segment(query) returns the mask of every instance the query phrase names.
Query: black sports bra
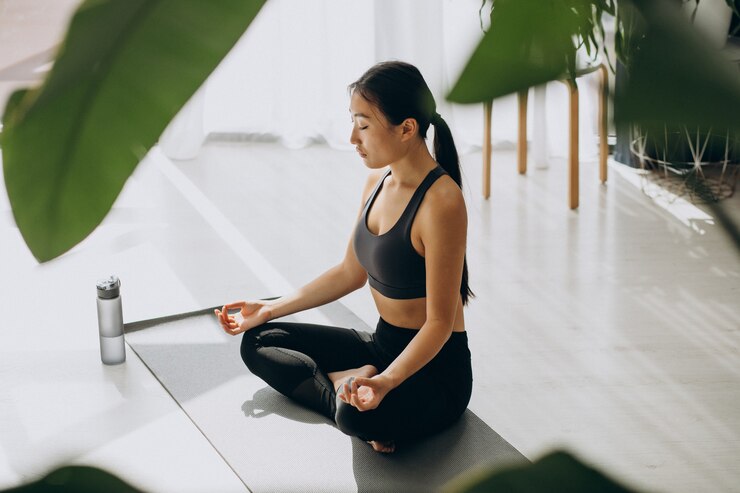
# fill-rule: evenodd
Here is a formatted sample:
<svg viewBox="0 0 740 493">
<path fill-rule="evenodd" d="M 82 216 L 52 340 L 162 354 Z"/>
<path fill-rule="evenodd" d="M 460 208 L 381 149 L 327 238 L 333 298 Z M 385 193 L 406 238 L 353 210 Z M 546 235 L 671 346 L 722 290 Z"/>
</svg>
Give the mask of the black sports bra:
<svg viewBox="0 0 740 493">
<path fill-rule="evenodd" d="M 354 248 L 357 259 L 367 272 L 370 285 L 384 296 L 395 299 L 410 299 L 426 297 L 426 280 L 425 259 L 413 247 L 410 233 L 414 218 L 426 192 L 437 179 L 447 173 L 438 166 L 431 170 L 418 187 L 395 225 L 388 231 L 380 236 L 370 232 L 367 226 L 368 213 L 390 170 L 381 179 L 367 200 L 355 230 L 353 241 Z"/>
</svg>

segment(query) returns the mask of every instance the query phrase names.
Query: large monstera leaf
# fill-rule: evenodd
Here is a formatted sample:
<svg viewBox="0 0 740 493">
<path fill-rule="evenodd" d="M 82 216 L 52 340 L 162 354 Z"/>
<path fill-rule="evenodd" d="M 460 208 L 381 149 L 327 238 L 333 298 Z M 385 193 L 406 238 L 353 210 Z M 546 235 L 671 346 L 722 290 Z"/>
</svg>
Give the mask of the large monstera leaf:
<svg viewBox="0 0 740 493">
<path fill-rule="evenodd" d="M 179 110 L 196 91 L 241 36 L 264 4 L 264 0 L 85 0 L 72 19 L 51 71 L 40 87 L 18 91 L 10 97 L 4 112 L 1 139 L 5 183 L 16 223 L 33 255 L 41 262 L 57 257 L 78 243 L 93 231 L 109 211 L 127 179 Z"/>
<path fill-rule="evenodd" d="M 516 91 L 562 77 L 573 67 L 575 56 L 574 36 L 576 28 L 569 10 L 562 5 L 562 0 L 496 0 L 490 27 L 470 59 L 448 97 L 450 101 L 461 103 L 485 102 Z"/>
</svg>

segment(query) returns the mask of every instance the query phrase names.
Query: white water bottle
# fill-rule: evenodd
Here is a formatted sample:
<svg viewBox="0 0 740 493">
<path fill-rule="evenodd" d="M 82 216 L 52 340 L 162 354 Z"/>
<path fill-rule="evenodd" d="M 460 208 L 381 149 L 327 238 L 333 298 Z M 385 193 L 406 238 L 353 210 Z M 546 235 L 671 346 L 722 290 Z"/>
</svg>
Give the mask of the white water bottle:
<svg viewBox="0 0 740 493">
<path fill-rule="evenodd" d="M 126 358 L 123 326 L 122 307 L 120 292 L 120 281 L 115 275 L 97 282 L 97 311 L 99 328 L 101 359 L 105 365 L 116 365 L 124 362 Z"/>
</svg>

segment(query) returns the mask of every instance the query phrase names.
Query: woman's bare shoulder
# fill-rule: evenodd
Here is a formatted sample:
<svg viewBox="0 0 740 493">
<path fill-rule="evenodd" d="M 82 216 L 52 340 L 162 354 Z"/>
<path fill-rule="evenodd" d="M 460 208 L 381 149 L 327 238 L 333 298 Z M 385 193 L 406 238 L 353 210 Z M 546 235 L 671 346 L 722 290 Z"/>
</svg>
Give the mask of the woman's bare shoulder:
<svg viewBox="0 0 740 493">
<path fill-rule="evenodd" d="M 450 176 L 443 176 L 434 183 L 427 192 L 417 213 L 418 222 L 420 227 L 419 231 L 422 235 L 442 231 L 449 233 L 451 225 L 460 225 L 464 227 L 467 225 L 467 211 L 462 191 L 455 181 Z"/>
<path fill-rule="evenodd" d="M 425 197 L 432 206 L 431 209 L 465 209 L 465 204 L 462 191 L 455 181 L 448 175 L 446 175 L 439 178 L 430 188 L 427 192 Z"/>
</svg>

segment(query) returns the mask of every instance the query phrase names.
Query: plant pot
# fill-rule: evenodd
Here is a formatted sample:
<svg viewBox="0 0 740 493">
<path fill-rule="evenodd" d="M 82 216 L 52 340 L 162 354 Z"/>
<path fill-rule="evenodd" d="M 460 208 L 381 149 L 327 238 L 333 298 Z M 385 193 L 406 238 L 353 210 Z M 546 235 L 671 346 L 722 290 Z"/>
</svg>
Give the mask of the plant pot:
<svg viewBox="0 0 740 493">
<path fill-rule="evenodd" d="M 681 127 L 671 128 L 665 127 L 663 133 L 653 134 L 643 133 L 634 127 L 630 150 L 642 169 L 658 171 L 664 181 L 670 181 L 672 176 L 682 191 L 679 195 L 687 193 L 700 201 L 713 202 L 733 195 L 740 162 L 740 134 L 731 131 Z"/>
</svg>

